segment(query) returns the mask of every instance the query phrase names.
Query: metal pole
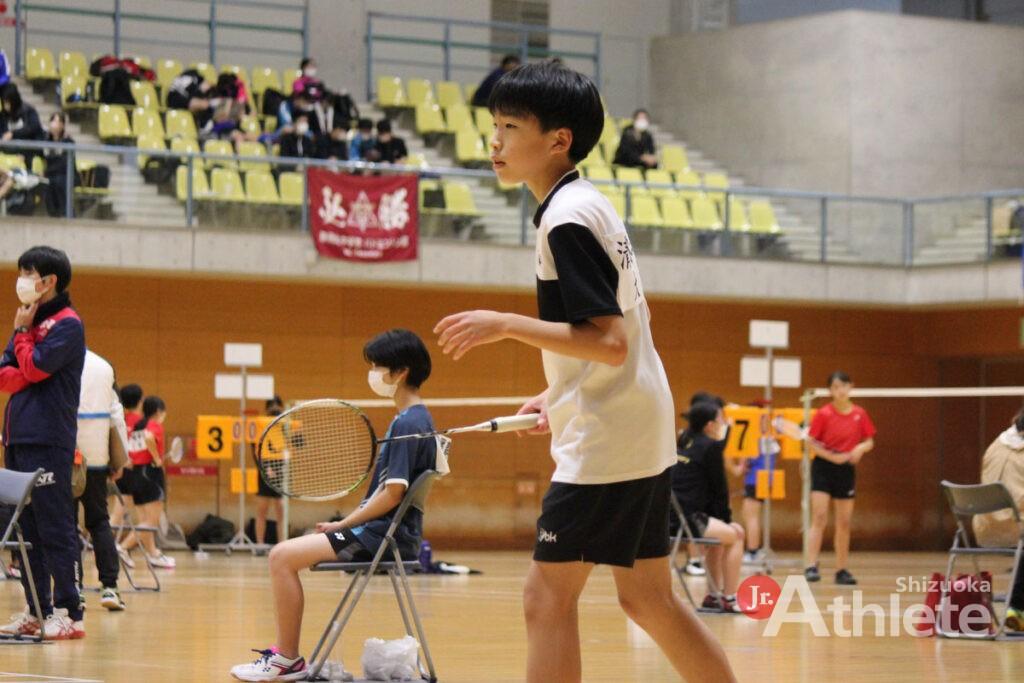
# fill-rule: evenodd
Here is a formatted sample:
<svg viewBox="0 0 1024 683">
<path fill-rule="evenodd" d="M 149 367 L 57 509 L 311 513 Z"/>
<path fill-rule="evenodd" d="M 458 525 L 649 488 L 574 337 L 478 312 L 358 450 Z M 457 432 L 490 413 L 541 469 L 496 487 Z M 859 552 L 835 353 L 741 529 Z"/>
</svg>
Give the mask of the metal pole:
<svg viewBox="0 0 1024 683">
<path fill-rule="evenodd" d="M 241 387 L 240 410 L 241 436 L 238 443 L 238 449 L 240 466 L 241 482 L 239 497 L 239 520 L 238 531 L 242 545 L 246 545 L 245 524 L 245 499 L 247 487 L 246 472 L 246 450 L 248 434 L 246 420 L 247 374 L 247 366 L 241 365 Z"/>
<path fill-rule="evenodd" d="M 595 66 L 594 80 L 599 90 L 602 88 L 601 80 L 602 74 L 602 40 L 601 35 L 599 32 L 595 37 L 595 49 L 596 51 L 594 60 Z"/>
<path fill-rule="evenodd" d="M 68 149 L 66 153 L 67 155 L 67 162 L 65 179 L 66 183 L 65 204 L 65 214 L 66 218 L 70 219 L 74 217 L 74 207 L 73 203 L 74 195 L 74 185 L 76 158 L 75 153 L 73 149 Z"/>
<path fill-rule="evenodd" d="M 913 210 L 913 204 L 910 202 L 903 202 L 903 227 L 904 243 L 903 247 L 904 255 L 904 266 L 911 267 L 913 260 L 914 231 Z"/>
<path fill-rule="evenodd" d="M 373 13 L 367 13 L 367 19 L 366 42 L 367 40 L 366 53 L 367 64 L 366 69 L 366 85 L 367 101 L 373 102 L 374 98 L 373 87 Z"/>
<path fill-rule="evenodd" d="M 309 208 L 308 185 L 308 166 L 302 165 L 302 196 L 303 198 L 301 206 L 301 230 L 308 233 L 310 229 L 309 224 Z"/>
<path fill-rule="evenodd" d="M 15 73 L 19 75 L 24 75 L 24 64 L 23 51 L 24 43 L 26 38 L 23 34 L 22 11 L 22 0 L 16 0 L 15 5 Z"/>
<path fill-rule="evenodd" d="M 731 216 L 730 197 L 728 190 L 725 190 L 723 197 L 723 232 L 721 246 L 721 256 L 729 256 L 732 252 L 730 225 Z"/>
<path fill-rule="evenodd" d="M 210 7 L 209 34 L 209 63 L 216 65 L 216 0 L 211 0 Z"/>
<path fill-rule="evenodd" d="M 525 247 L 527 243 L 528 225 L 530 219 L 528 205 L 528 190 L 526 184 L 524 183 L 520 185 L 520 218 L 521 224 L 520 245 Z"/>
<path fill-rule="evenodd" d="M 990 196 L 985 198 L 985 213 L 986 235 L 986 261 L 992 260 L 993 251 L 993 198 Z"/>
<path fill-rule="evenodd" d="M 303 58 L 309 57 L 309 44 L 310 40 L 309 35 L 309 0 L 305 0 L 303 9 L 302 30 L 302 54 Z"/>
<path fill-rule="evenodd" d="M 191 228 L 194 227 L 194 186 L 193 179 L 194 171 L 194 154 L 189 154 L 187 161 L 187 181 L 186 186 L 187 190 L 186 199 L 186 225 Z"/>
<path fill-rule="evenodd" d="M 627 183 L 625 186 L 625 203 L 623 221 L 632 240 L 633 237 L 633 227 L 631 222 L 632 214 L 632 183 Z"/>
<path fill-rule="evenodd" d="M 443 59 L 443 74 L 444 80 L 451 80 L 451 21 L 444 23 L 444 36 Z"/>
<path fill-rule="evenodd" d="M 120 33 L 121 29 L 121 0 L 114 0 L 113 25 L 113 45 L 114 55 L 120 57 L 121 53 L 120 47 L 121 39 Z"/>
<path fill-rule="evenodd" d="M 526 30 L 520 29 L 520 59 L 522 64 L 527 64 L 529 53 L 529 32 Z"/>
<path fill-rule="evenodd" d="M 771 545 L 771 515 L 774 468 L 774 455 L 769 455 L 767 472 L 768 476 L 768 489 L 762 510 L 763 520 L 762 542 L 764 550 L 766 570 L 771 573 L 772 550 Z M 764 393 L 765 408 L 770 422 L 772 411 L 773 393 L 772 389 L 773 381 L 773 348 L 769 346 L 766 350 L 767 370 L 767 380 Z M 767 440 L 763 432 L 759 442 L 759 450 L 767 445 Z M 764 425 L 762 420 L 761 429 Z"/>
<path fill-rule="evenodd" d="M 827 260 L 827 245 L 828 223 L 827 197 L 820 198 L 820 220 L 819 224 L 820 232 L 820 261 L 824 264 Z"/>
<path fill-rule="evenodd" d="M 809 566 L 809 545 L 808 532 L 810 528 L 810 452 L 808 444 L 805 440 L 802 444 L 801 473 L 801 515 L 802 537 L 802 559 L 804 568 Z M 802 397 L 804 413 L 803 424 L 809 426 L 813 394 L 807 390 Z"/>
</svg>

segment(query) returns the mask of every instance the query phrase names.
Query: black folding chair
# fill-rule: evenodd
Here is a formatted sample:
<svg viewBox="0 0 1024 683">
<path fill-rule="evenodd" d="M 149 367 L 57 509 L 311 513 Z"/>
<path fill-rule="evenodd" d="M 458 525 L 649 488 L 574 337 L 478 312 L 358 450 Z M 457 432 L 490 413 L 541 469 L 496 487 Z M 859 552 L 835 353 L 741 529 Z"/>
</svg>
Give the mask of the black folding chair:
<svg viewBox="0 0 1024 683">
<path fill-rule="evenodd" d="M 405 561 L 401 557 L 395 535 L 399 525 L 410 507 L 414 507 L 422 512 L 425 508 L 425 502 L 434 481 L 441 473 L 428 469 L 413 482 L 393 516 L 383 542 L 370 562 L 323 562 L 312 567 L 312 571 L 338 571 L 354 573 L 351 582 L 334 612 L 309 660 L 309 680 L 316 680 L 329 655 L 343 631 L 373 575 L 379 571 L 386 573 L 391 582 L 407 634 L 417 639 L 423 652 L 419 664 L 421 679 L 433 683 L 438 681 L 424 631 L 407 578 L 407 573 L 419 569 L 419 561 Z M 390 553 L 390 560 L 384 561 L 385 553 Z"/>
<path fill-rule="evenodd" d="M 705 609 L 696 603 L 688 587 L 686 580 L 686 565 L 690 559 L 689 548 L 691 544 L 701 549 L 721 545 L 720 541 L 714 538 L 698 537 L 694 536 L 686 520 L 681 504 L 680 504 L 674 493 L 669 495 L 673 511 L 679 522 L 679 527 L 673 538 L 671 553 L 673 569 L 677 575 L 687 597 L 694 609 L 700 612 L 718 613 L 719 610 Z M 710 592 L 717 592 L 718 588 L 705 561 L 705 578 Z M 685 542 L 687 551 L 685 560 L 679 561 L 679 549 Z"/>
<path fill-rule="evenodd" d="M 21 571 L 24 572 L 29 586 L 35 615 L 39 622 L 39 633 L 35 636 L 0 636 L 0 643 L 45 643 L 43 627 L 44 620 L 42 607 L 36 590 L 28 555 L 31 544 L 25 542 L 19 522 L 20 515 L 30 501 L 33 490 L 44 470 L 41 468 L 31 473 L 16 472 L 8 469 L 0 469 L 0 504 L 14 506 L 14 511 L 10 521 L 0 538 L 0 551 L 18 548 L 22 564 Z"/>
<path fill-rule="evenodd" d="M 949 598 L 948 590 L 953 579 L 955 564 L 960 557 L 967 556 L 972 559 L 976 573 L 979 572 L 978 558 L 983 556 L 1014 557 L 1011 578 L 1011 590 L 1020 575 L 1022 554 L 1024 550 L 1024 527 L 1020 514 L 1010 493 L 1001 482 L 973 485 L 960 485 L 942 480 L 942 486 L 957 524 L 957 528 L 947 564 L 946 581 L 942 582 L 940 601 L 936 611 L 935 630 L 940 636 L 951 638 L 994 640 L 1007 636 L 1017 640 L 1024 640 L 1019 636 L 1008 636 L 1005 630 L 1005 617 L 1001 619 L 993 612 L 992 617 L 998 626 L 993 633 L 964 633 L 943 629 L 943 618 Z M 972 521 L 974 516 L 1005 510 L 1010 510 L 1018 530 L 1016 545 L 1011 547 L 982 547 L 975 536 Z"/>
</svg>

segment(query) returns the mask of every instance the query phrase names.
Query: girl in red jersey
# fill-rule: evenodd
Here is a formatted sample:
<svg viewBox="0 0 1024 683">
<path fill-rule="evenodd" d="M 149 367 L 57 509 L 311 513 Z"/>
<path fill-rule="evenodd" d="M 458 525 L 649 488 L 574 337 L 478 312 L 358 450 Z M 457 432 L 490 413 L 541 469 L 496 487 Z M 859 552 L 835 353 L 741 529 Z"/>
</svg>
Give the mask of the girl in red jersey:
<svg viewBox="0 0 1024 683">
<path fill-rule="evenodd" d="M 148 396 L 143 402 L 143 417 L 135 426 L 129 438 L 129 457 L 134 465 L 131 486 L 133 500 L 138 511 L 141 525 L 155 527 L 159 525 L 163 505 L 165 485 L 163 466 L 163 457 L 165 446 L 163 423 L 166 417 L 166 408 L 162 399 L 157 396 Z M 157 549 L 153 533 L 143 533 L 140 540 L 131 534 L 123 544 L 127 551 L 140 541 L 152 566 L 163 568 L 174 568 L 176 562 Z"/>
<path fill-rule="evenodd" d="M 855 489 L 855 467 L 864 455 L 874 448 L 875 428 L 865 409 L 852 403 L 849 397 L 852 386 L 850 378 L 845 372 L 836 371 L 829 378 L 828 385 L 833 401 L 818 411 L 811 423 L 809 434 L 820 446 L 812 443 L 811 447 L 816 456 L 811 465 L 811 502 L 812 522 L 808 537 L 808 554 L 810 565 L 805 570 L 805 577 L 810 582 L 819 581 L 818 558 L 828 517 L 829 500 L 835 501 L 835 527 L 834 546 L 836 557 L 836 584 L 855 585 L 856 581 L 847 568 Z"/>
</svg>

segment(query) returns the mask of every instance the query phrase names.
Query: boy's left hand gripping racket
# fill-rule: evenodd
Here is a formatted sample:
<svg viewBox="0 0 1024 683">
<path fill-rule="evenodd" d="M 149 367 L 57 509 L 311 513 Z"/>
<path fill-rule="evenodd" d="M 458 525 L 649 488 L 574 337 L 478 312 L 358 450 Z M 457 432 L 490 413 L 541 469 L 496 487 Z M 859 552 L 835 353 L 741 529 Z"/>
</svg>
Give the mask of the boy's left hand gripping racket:
<svg viewBox="0 0 1024 683">
<path fill-rule="evenodd" d="M 440 431 L 378 439 L 367 416 L 356 406 L 336 399 L 319 399 L 300 404 L 284 412 L 268 425 L 261 436 L 256 453 L 257 466 L 266 484 L 284 496 L 314 501 L 340 498 L 358 488 L 370 474 L 379 445 L 389 442 L 430 438 L 468 432 L 499 432 L 529 430 L 537 425 L 539 413 L 497 418 L 473 425 Z"/>
</svg>

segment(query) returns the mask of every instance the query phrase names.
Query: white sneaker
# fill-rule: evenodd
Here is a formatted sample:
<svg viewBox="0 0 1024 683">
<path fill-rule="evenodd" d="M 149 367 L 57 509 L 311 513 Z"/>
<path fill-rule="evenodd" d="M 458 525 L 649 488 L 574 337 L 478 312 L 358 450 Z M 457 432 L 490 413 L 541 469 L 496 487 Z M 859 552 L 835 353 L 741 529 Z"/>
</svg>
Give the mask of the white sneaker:
<svg viewBox="0 0 1024 683">
<path fill-rule="evenodd" d="M 16 636 L 36 636 L 39 632 L 39 622 L 37 618 L 29 613 L 28 608 L 25 611 L 17 614 L 11 615 L 11 622 L 0 627 L 0 635 L 9 637 Z"/>
<path fill-rule="evenodd" d="M 687 563 L 685 569 L 686 573 L 691 576 L 703 576 L 707 573 L 703 567 L 701 562 L 697 560 L 692 560 Z"/>
<path fill-rule="evenodd" d="M 128 550 L 124 548 L 120 545 L 117 545 L 117 552 L 125 566 L 131 569 L 135 569 L 135 563 L 132 559 Z"/>
<path fill-rule="evenodd" d="M 54 610 L 52 614 L 46 618 L 43 628 L 43 634 L 45 639 L 52 640 L 61 640 L 80 639 L 85 637 L 84 624 L 82 621 L 74 621 L 68 615 L 67 609 L 60 608 Z"/>
<path fill-rule="evenodd" d="M 147 556 L 147 561 L 152 567 L 168 569 L 172 569 L 176 567 L 176 562 L 173 558 L 167 557 L 165 554 L 161 553 L 156 556 Z"/>
<path fill-rule="evenodd" d="M 308 673 L 305 661 L 301 656 L 295 659 L 288 659 L 277 653 L 275 649 L 267 649 L 265 650 L 253 650 L 261 655 L 254 661 L 250 663 L 237 665 L 230 670 L 231 675 L 237 679 L 244 681 L 289 681 L 304 680 Z"/>
<path fill-rule="evenodd" d="M 757 565 L 762 563 L 765 561 L 766 555 L 763 549 L 759 549 L 756 551 L 744 551 L 743 564 L 746 565 Z"/>
<path fill-rule="evenodd" d="M 111 611 L 120 611 L 125 610 L 126 606 L 117 589 L 115 588 L 103 588 L 101 595 L 101 605 Z"/>
</svg>

